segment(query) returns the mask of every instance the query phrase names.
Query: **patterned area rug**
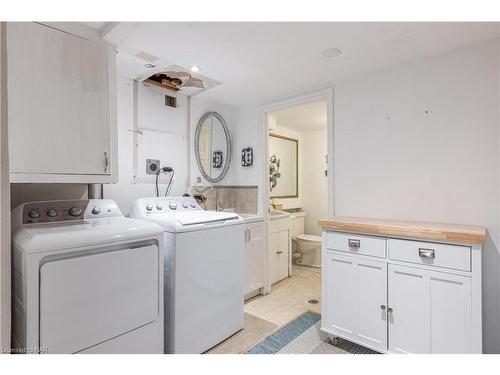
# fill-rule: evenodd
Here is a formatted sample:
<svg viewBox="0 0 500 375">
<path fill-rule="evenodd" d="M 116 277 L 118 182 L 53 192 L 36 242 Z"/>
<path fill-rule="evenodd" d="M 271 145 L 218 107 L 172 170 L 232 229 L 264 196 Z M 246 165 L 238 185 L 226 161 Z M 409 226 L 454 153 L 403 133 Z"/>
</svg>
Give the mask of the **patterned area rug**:
<svg viewBox="0 0 500 375">
<path fill-rule="evenodd" d="M 321 315 L 313 312 L 306 312 L 272 334 L 268 336 L 262 341 L 248 350 L 245 354 L 378 354 L 372 350 L 345 340 L 341 340 L 335 345 L 330 344 L 328 340 L 328 335 L 320 330 L 320 323 Z"/>
</svg>

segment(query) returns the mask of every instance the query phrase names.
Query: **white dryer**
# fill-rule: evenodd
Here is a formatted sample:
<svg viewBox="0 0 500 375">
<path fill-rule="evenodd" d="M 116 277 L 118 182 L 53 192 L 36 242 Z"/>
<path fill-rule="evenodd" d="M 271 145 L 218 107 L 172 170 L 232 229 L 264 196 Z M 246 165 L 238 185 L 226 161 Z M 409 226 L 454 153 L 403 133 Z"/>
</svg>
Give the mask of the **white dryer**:
<svg viewBox="0 0 500 375">
<path fill-rule="evenodd" d="M 133 204 L 131 216 L 159 224 L 164 232 L 165 304 L 165 353 L 203 353 L 243 328 L 244 312 L 244 220 L 235 213 L 225 212 L 204 211 L 192 197 L 141 198 Z"/>
<path fill-rule="evenodd" d="M 108 200 L 73 200 L 69 201 L 34 202 L 24 204 L 14 209 L 12 217 L 13 237 L 13 348 L 19 352 L 38 353 L 163 353 L 163 310 L 162 229 L 155 224 L 123 217 L 115 202 Z"/>
</svg>

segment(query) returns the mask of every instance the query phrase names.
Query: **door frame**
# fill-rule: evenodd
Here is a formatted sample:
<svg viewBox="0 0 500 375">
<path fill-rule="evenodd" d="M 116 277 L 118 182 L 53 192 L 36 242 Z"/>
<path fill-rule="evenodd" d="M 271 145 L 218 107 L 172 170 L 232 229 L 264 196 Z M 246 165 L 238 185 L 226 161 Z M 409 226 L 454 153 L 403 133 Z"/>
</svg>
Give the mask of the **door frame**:
<svg viewBox="0 0 500 375">
<path fill-rule="evenodd" d="M 6 350 L 10 348 L 11 310 L 11 274 L 10 270 L 11 266 L 10 229 L 10 192 L 8 154 L 7 109 L 7 73 L 6 32 L 6 22 L 0 22 L 0 130 L 0 232 L 0 349 Z"/>
<path fill-rule="evenodd" d="M 270 198 L 268 160 L 269 146 L 268 142 L 269 126 L 267 119 L 268 113 L 300 105 L 323 100 L 327 102 L 327 151 L 328 161 L 327 165 L 328 207 L 328 217 L 334 217 L 335 208 L 334 205 L 334 106 L 334 90 L 332 86 L 325 88 L 281 99 L 264 104 L 260 106 L 261 130 L 263 148 L 262 177 L 262 200 L 261 204 L 266 230 L 266 250 L 265 281 L 264 294 L 268 294 L 271 290 L 269 278 L 268 262 L 269 242 L 269 202 Z M 291 256 L 289 262 L 291 268 Z"/>
</svg>

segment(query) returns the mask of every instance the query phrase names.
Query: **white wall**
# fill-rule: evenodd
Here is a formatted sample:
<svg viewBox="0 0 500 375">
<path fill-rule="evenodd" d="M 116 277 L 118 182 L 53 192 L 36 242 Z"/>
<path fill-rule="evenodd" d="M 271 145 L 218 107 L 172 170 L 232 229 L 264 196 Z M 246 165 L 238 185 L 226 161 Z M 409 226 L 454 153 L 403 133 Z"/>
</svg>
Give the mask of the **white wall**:
<svg viewBox="0 0 500 375">
<path fill-rule="evenodd" d="M 417 220 L 484 225 L 488 228 L 488 238 L 483 250 L 483 317 L 484 351 L 500 353 L 499 247 L 499 115 L 498 46 L 496 42 L 463 49 L 376 71 L 335 84 L 334 126 L 335 164 L 334 202 L 336 215 Z"/>
<path fill-rule="evenodd" d="M 325 156 L 327 155 L 327 131 L 325 130 L 308 131 L 302 132 L 302 156 L 303 160 L 302 179 L 302 210 L 306 212 L 305 223 L 305 233 L 310 234 L 321 235 L 321 230 L 317 221 L 322 218 L 326 218 L 328 214 L 328 180 L 325 171 L 327 167 Z"/>
<path fill-rule="evenodd" d="M 118 133 L 119 183 L 104 185 L 104 198 L 115 199 L 124 214 L 128 214 L 132 204 L 137 198 L 155 196 L 154 175 L 145 175 L 146 158 L 161 159 L 161 166 L 172 166 L 175 170 L 175 175 L 170 195 L 181 195 L 186 192 L 188 175 L 187 166 L 188 157 L 187 150 L 187 98 L 181 95 L 167 94 L 177 96 L 179 105 L 177 109 L 164 106 L 164 96 L 167 91 L 154 87 L 146 87 L 140 82 L 138 88 L 137 112 L 139 128 L 154 129 L 159 131 L 143 130 L 144 135 L 138 135 L 137 176 L 134 176 L 134 133 L 130 131 L 134 126 L 134 107 L 133 80 L 118 75 L 117 82 L 117 111 Z M 168 179 L 168 175 L 160 175 L 160 194 L 164 193 Z"/>
</svg>

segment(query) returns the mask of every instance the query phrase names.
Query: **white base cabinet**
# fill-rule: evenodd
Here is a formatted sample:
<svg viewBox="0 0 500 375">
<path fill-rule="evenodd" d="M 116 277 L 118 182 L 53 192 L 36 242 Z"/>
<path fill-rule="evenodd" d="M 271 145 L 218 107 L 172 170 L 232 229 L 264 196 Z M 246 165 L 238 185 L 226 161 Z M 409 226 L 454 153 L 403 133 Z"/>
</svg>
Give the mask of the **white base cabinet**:
<svg viewBox="0 0 500 375">
<path fill-rule="evenodd" d="M 471 330 L 472 312 L 471 277 L 390 264 L 388 283 L 389 289 L 388 302 L 393 311 L 389 316 L 389 351 L 396 353 L 468 353 L 473 352 Z"/>
<path fill-rule="evenodd" d="M 277 232 L 271 233 L 269 237 L 269 259 L 270 281 L 271 285 L 288 277 L 290 273 L 290 230 L 281 230 Z"/>
<path fill-rule="evenodd" d="M 266 258 L 265 253 L 265 234 L 264 221 L 262 220 L 257 222 L 247 223 L 245 230 L 245 294 L 246 298 L 252 297 L 264 288 L 265 280 L 265 262 Z"/>
<path fill-rule="evenodd" d="M 322 300 L 326 301 L 323 328 L 354 341 L 362 341 L 374 348 L 384 351 L 387 345 L 387 328 L 386 317 L 380 306 L 385 305 L 387 300 L 387 267 L 386 263 L 331 253 L 326 255 L 325 271 L 326 275 L 326 283 Z"/>
<path fill-rule="evenodd" d="M 468 245 L 419 241 L 412 239 L 396 239 L 347 233 L 338 233 L 331 230 L 323 230 L 323 257 L 325 261 L 322 270 L 322 330 L 332 335 L 344 338 L 381 352 L 400 353 L 482 353 L 481 313 L 481 262 L 480 245 L 472 244 Z"/>
</svg>

